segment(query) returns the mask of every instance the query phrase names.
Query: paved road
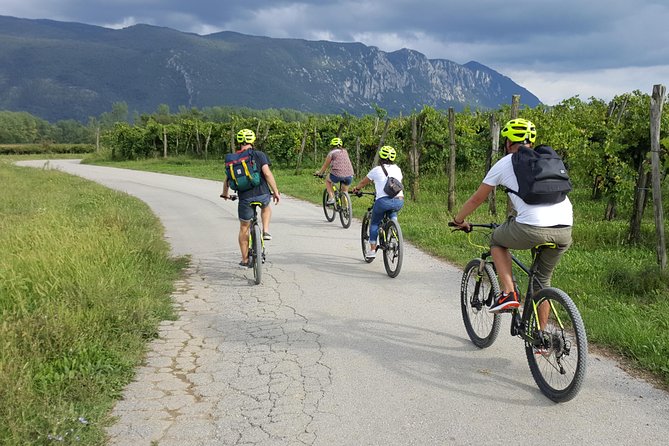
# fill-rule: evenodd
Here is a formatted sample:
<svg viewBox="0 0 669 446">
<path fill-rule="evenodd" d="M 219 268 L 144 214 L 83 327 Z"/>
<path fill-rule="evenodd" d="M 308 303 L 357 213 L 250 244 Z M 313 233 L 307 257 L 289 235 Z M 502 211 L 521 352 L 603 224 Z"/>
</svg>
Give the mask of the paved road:
<svg viewBox="0 0 669 446">
<path fill-rule="evenodd" d="M 579 397 L 566 404 L 554 404 L 541 394 L 531 378 L 520 340 L 503 335 L 487 350 L 479 350 L 470 343 L 461 323 L 458 296 L 460 271 L 409 246 L 399 278 L 387 278 L 380 258 L 368 265 L 361 260 L 358 221 L 345 231 L 336 223 L 326 223 L 319 207 L 286 197 L 275 208 L 263 285 L 251 285 L 252 271 L 238 269 L 236 205 L 219 199 L 221 184 L 210 181 L 118 169 L 80 165 L 73 161 L 50 161 L 50 167 L 76 174 L 141 198 L 161 219 L 175 255 L 190 254 L 193 260 L 190 273 L 174 295 L 180 319 L 161 324 L 160 338 L 151 344 L 147 360 L 114 409 L 119 421 L 108 430 L 111 445 L 454 445 L 515 444 L 644 445 L 667 444 L 669 436 L 669 395 L 625 373 L 612 360 L 591 354 L 587 378 Z M 41 168 L 45 162 L 31 161 L 20 163 Z"/>
</svg>

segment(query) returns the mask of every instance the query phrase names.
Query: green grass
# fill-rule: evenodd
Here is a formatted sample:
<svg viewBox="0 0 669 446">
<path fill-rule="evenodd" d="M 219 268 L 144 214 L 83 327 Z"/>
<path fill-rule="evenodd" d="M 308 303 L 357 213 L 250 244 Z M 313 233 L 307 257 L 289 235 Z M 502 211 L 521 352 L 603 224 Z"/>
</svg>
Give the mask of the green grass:
<svg viewBox="0 0 669 446">
<path fill-rule="evenodd" d="M 588 187 L 577 188 L 570 196 L 575 211 L 574 244 L 563 258 L 554 276 L 553 285 L 566 290 L 577 304 L 584 319 L 590 342 L 631 360 L 632 365 L 657 377 L 664 386 L 669 386 L 669 299 L 669 277 L 667 272 L 660 272 L 655 260 L 654 233 L 651 207 L 647 211 L 643 227 L 642 243 L 636 247 L 626 244 L 627 218 L 611 221 L 602 221 L 605 202 L 590 200 Z M 461 266 L 479 253 L 461 233 L 451 233 L 445 224 L 451 219 L 446 207 L 446 180 L 442 177 L 421 178 L 421 188 L 418 202 L 408 200 L 399 217 L 405 238 L 428 253 Z M 165 161 L 159 159 L 118 163 L 102 162 L 110 165 L 218 180 L 224 177 L 221 161 L 207 161 L 179 158 Z M 314 168 L 304 168 L 299 176 L 294 169 L 282 169 L 274 168 L 280 192 L 318 204 L 322 198 L 323 180 L 310 176 Z M 479 184 L 482 176 L 478 173 L 459 173 L 457 180 L 457 203 L 462 204 Z M 473 221 L 488 222 L 501 219 L 490 216 L 484 204 L 469 219 Z M 358 199 L 353 197 L 354 215 L 361 217 L 371 200 L 367 197 Z M 506 196 L 498 192 L 498 209 L 505 210 Z"/>
<path fill-rule="evenodd" d="M 0 395 L 0 445 L 52 444 L 103 444 L 111 408 L 142 358 L 148 341 L 157 335 L 158 322 L 175 317 L 169 296 L 186 260 L 170 258 L 160 223 L 144 203 L 128 196 L 63 173 L 10 166 L 12 160 L 52 157 L 43 155 L 7 155 L 0 158 L 0 271 Z M 655 263 L 653 222 L 644 222 L 642 243 L 636 247 L 625 244 L 627 220 L 601 221 L 604 203 L 590 201 L 587 190 L 577 189 L 571 196 L 575 206 L 574 246 L 567 252 L 554 277 L 554 285 L 565 289 L 574 299 L 583 314 L 590 342 L 629 358 L 638 369 L 649 372 L 665 386 L 669 386 L 669 280 L 667 272 L 660 272 Z M 446 184 L 444 178 L 422 178 L 419 201 L 408 200 L 399 217 L 406 239 L 433 255 L 461 266 L 478 253 L 462 233 L 451 233 L 445 225 L 451 216 L 446 208 Z M 104 162 L 104 155 L 89 155 L 89 162 L 217 180 L 223 179 L 222 162 L 182 158 L 118 163 Z M 304 168 L 298 176 L 293 169 L 273 169 L 282 193 L 319 204 L 324 180 L 311 176 L 312 168 Z M 478 174 L 464 173 L 457 178 L 458 202 L 462 203 L 481 181 Z M 354 214 L 361 218 L 371 199 L 353 197 Z M 494 220 L 482 206 L 471 219 L 486 222 Z M 498 207 L 504 210 L 506 198 L 498 193 Z"/>
<path fill-rule="evenodd" d="M 0 161 L 0 182 L 3 186 L 0 202 L 0 388 L 0 445 L 53 444 L 103 444 L 109 411 L 141 361 L 147 342 L 156 336 L 159 321 L 175 317 L 170 297 L 174 282 L 186 263 L 186 259 L 171 259 L 161 224 L 145 204 L 136 199 L 81 179 L 58 172 L 12 166 Z"/>
<path fill-rule="evenodd" d="M 57 144 L 45 143 L 43 144 L 0 144 L 0 155 L 18 155 L 37 154 L 43 157 L 44 155 L 63 154 L 77 154 L 79 155 L 91 153 L 95 151 L 95 146 L 91 144 Z"/>
</svg>

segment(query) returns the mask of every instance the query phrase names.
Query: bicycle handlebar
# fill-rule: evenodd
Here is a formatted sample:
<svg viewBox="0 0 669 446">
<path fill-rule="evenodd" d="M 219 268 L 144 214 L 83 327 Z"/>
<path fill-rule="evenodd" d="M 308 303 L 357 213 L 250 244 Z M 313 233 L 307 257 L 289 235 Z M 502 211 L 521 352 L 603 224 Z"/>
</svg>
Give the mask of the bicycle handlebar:
<svg viewBox="0 0 669 446">
<path fill-rule="evenodd" d="M 359 198 L 362 197 L 364 195 L 371 195 L 376 196 L 376 192 L 369 192 L 357 191 L 355 192 L 353 191 L 349 192 Z"/>
<path fill-rule="evenodd" d="M 325 176 L 325 174 L 322 174 L 314 173 L 313 176 L 321 178 L 324 178 Z"/>
<path fill-rule="evenodd" d="M 498 228 L 499 224 L 493 222 L 484 224 L 468 223 L 468 226 L 465 228 L 459 227 L 455 222 L 450 221 L 447 225 L 454 228 L 453 231 L 462 231 L 466 233 L 472 232 L 474 228 L 478 228 L 493 229 Z"/>
<path fill-rule="evenodd" d="M 226 198 L 232 201 L 234 201 L 238 199 L 238 196 L 236 195 L 230 195 Z M 222 194 L 221 193 L 220 198 L 225 198 L 223 194 Z"/>
</svg>

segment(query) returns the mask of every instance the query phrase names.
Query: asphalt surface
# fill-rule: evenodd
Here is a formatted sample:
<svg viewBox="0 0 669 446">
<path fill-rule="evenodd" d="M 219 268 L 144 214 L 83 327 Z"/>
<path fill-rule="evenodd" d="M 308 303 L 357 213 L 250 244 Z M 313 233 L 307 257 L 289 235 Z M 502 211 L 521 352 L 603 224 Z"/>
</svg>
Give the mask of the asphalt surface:
<svg viewBox="0 0 669 446">
<path fill-rule="evenodd" d="M 496 344 L 482 351 L 471 345 L 461 321 L 459 302 L 460 270 L 407 245 L 402 273 L 394 280 L 386 276 L 381 257 L 368 265 L 361 259 L 359 220 L 345 231 L 338 222 L 326 223 L 320 207 L 284 196 L 280 204 L 274 208 L 263 283 L 254 286 L 252 271 L 239 268 L 237 204 L 220 200 L 221 182 L 86 165 L 69 160 L 48 162 L 47 166 L 81 176 L 140 198 L 160 217 L 175 255 L 191 255 L 192 267 L 173 295 L 180 319 L 161 324 L 160 338 L 150 344 L 146 361 L 112 412 L 118 421 L 108 429 L 110 445 L 464 445 L 501 444 L 657 445 L 669 443 L 669 394 L 624 372 L 615 361 L 590 353 L 587 377 L 579 395 L 569 403 L 555 404 L 542 395 L 531 377 L 521 341 L 508 335 L 508 315 Z M 44 167 L 45 161 L 24 161 L 21 165 Z"/>
</svg>

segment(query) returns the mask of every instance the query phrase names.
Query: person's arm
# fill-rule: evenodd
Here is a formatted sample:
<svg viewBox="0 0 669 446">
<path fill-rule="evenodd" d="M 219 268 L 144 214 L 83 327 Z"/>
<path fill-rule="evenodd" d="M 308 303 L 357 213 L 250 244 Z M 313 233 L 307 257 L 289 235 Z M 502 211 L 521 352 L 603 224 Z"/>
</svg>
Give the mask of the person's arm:
<svg viewBox="0 0 669 446">
<path fill-rule="evenodd" d="M 229 192 L 229 180 L 226 176 L 223 187 L 223 191 L 220 197 L 226 199 L 226 200 L 229 199 L 228 190 Z"/>
<path fill-rule="evenodd" d="M 315 173 L 320 176 L 322 176 L 323 175 L 330 164 L 331 162 L 331 156 L 332 155 L 328 154 L 320 170 Z"/>
<path fill-rule="evenodd" d="M 363 188 L 370 183 L 371 183 L 371 180 L 366 176 L 360 180 L 360 182 L 353 188 L 353 192 L 356 192 Z"/>
<path fill-rule="evenodd" d="M 483 182 L 464 204 L 458 213 L 453 218 L 453 223 L 459 227 L 464 228 L 468 227 L 465 221 L 466 217 L 475 211 L 487 198 L 489 194 L 493 191 L 494 187 L 484 183 Z"/>
<path fill-rule="evenodd" d="M 275 179 L 268 164 L 264 164 L 262 167 L 262 172 L 272 192 L 274 203 L 278 204 L 280 200 L 280 194 L 277 187 Z"/>
</svg>

